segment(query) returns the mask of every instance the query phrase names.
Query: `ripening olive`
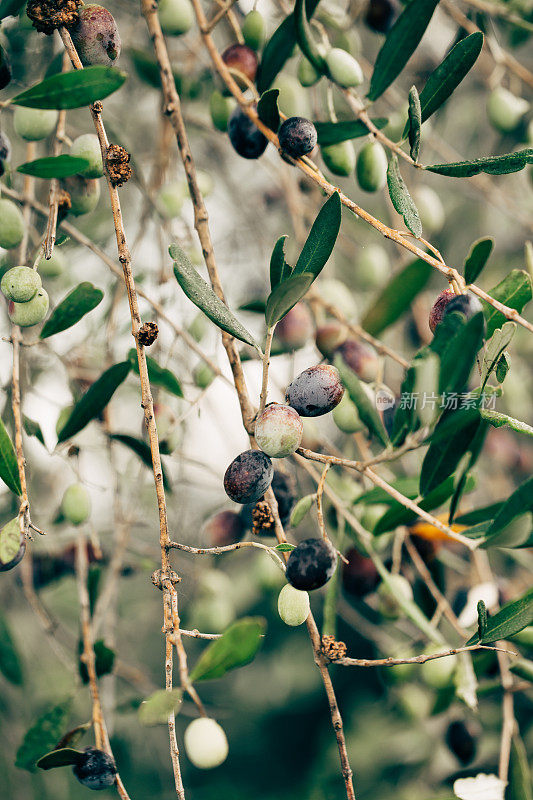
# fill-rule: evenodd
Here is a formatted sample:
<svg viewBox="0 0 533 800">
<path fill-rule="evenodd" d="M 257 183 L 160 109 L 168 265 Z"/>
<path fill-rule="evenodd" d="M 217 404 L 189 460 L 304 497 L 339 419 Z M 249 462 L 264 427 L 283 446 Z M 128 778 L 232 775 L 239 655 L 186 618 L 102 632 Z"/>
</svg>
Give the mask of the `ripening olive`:
<svg viewBox="0 0 533 800">
<path fill-rule="evenodd" d="M 295 350 L 305 346 L 311 337 L 313 332 L 313 320 L 310 312 L 306 304 L 300 302 L 295 305 L 282 319 L 277 325 L 275 331 L 275 336 L 277 341 L 285 350 Z"/>
<path fill-rule="evenodd" d="M 88 788 L 94 790 L 103 790 L 115 784 L 117 771 L 115 763 L 113 758 L 105 752 L 94 747 L 86 747 L 82 757 L 78 763 L 73 766 L 73 772 L 78 781 Z"/>
<path fill-rule="evenodd" d="M 298 158 L 311 152 L 317 144 L 317 132 L 315 127 L 311 121 L 305 118 L 294 116 L 285 120 L 280 127 L 278 134 L 279 144 L 283 151 L 294 158 Z"/>
<path fill-rule="evenodd" d="M 273 467 L 270 458 L 260 450 L 249 450 L 242 453 L 233 460 L 227 469 L 224 478 L 224 487 L 227 494 L 234 501 L 241 504 L 256 503 L 264 494 L 271 484 L 273 476 Z"/>
<path fill-rule="evenodd" d="M 351 548 L 345 555 L 347 562 L 343 562 L 342 567 L 342 578 L 343 586 L 346 592 L 359 598 L 363 598 L 375 590 L 380 580 L 379 574 L 371 558 L 363 555 L 355 548 Z"/>
<path fill-rule="evenodd" d="M 306 57 L 302 57 L 299 62 L 297 70 L 297 76 L 300 83 L 303 87 L 309 87 L 316 84 L 321 77 L 321 75 Z"/>
<path fill-rule="evenodd" d="M 36 141 L 44 139 L 53 132 L 57 124 L 58 114 L 58 110 L 37 109 L 17 106 L 14 113 L 13 122 L 15 132 L 24 139 L 28 141 Z"/>
<path fill-rule="evenodd" d="M 268 144 L 268 140 L 255 125 L 239 106 L 232 113 L 229 119 L 228 128 L 228 133 L 231 144 L 237 153 L 242 157 L 248 159 L 255 159 L 261 156 L 264 152 Z"/>
<path fill-rule="evenodd" d="M 262 451 L 272 458 L 283 458 L 293 454 L 300 445 L 303 434 L 303 424 L 297 412 L 292 407 L 273 403 L 266 407 L 260 416 L 256 419 L 254 434 L 256 442 Z"/>
<path fill-rule="evenodd" d="M 387 157 L 384 148 L 379 142 L 372 141 L 366 143 L 358 153 L 356 165 L 356 174 L 359 185 L 365 192 L 375 192 L 381 189 L 385 186 L 388 166 Z"/>
<path fill-rule="evenodd" d="M 247 78 L 249 82 L 254 83 L 256 76 L 258 65 L 258 57 L 254 50 L 249 46 L 242 44 L 235 44 L 229 46 L 222 54 L 222 59 L 228 68 L 235 70 L 241 73 Z M 237 80 L 237 82 L 241 84 L 242 88 L 247 88 L 246 82 Z"/>
<path fill-rule="evenodd" d="M 24 556 L 26 549 L 26 540 L 20 529 L 19 519 L 16 517 L 3 526 L 0 532 L 0 540 L 1 544 L 0 553 L 0 572 L 5 571 L 9 571 L 19 564 Z M 6 561 L 2 561 L 2 556 L 9 559 Z"/>
<path fill-rule="evenodd" d="M 372 382 L 376 380 L 379 363 L 378 355 L 372 347 L 364 342 L 353 339 L 347 339 L 337 348 L 336 352 L 340 354 L 347 365 L 362 380 L 366 382 Z"/>
<path fill-rule="evenodd" d="M 471 318 L 476 314 L 482 312 L 482 306 L 480 300 L 476 297 L 470 294 L 460 294 L 451 298 L 445 307 L 444 311 L 444 315 L 454 312 L 459 312 L 465 316 L 467 320 Z"/>
<path fill-rule="evenodd" d="M 331 357 L 336 349 L 346 340 L 347 332 L 345 326 L 340 323 L 335 321 L 317 327 L 316 331 L 315 340 L 316 346 L 320 353 L 327 358 Z"/>
<path fill-rule="evenodd" d="M 213 718 L 201 717 L 192 721 L 185 730 L 184 739 L 185 749 L 188 757 L 195 766 L 202 769 L 210 769 L 219 766 L 226 760 L 229 750 L 227 739 L 223 729 Z"/>
<path fill-rule="evenodd" d="M 450 723 L 446 733 L 446 743 L 451 751 L 457 758 L 464 767 L 469 764 L 475 759 L 477 747 L 476 741 L 477 737 L 472 725 L 462 720 L 455 720 Z"/>
<path fill-rule="evenodd" d="M 17 205 L 10 200 L 0 198 L 0 247 L 7 249 L 11 249 L 17 247 L 22 241 L 24 234 L 24 222 L 23 217 Z"/>
<path fill-rule="evenodd" d="M 220 131 L 225 133 L 227 130 L 230 116 L 235 108 L 236 103 L 233 98 L 225 97 L 219 90 L 215 89 L 210 96 L 209 107 L 211 119 L 215 128 Z"/>
<path fill-rule="evenodd" d="M 330 78 L 341 87 L 346 88 L 355 87 L 361 84 L 364 80 L 364 76 L 359 62 L 348 52 L 340 48 L 333 48 L 326 54 L 326 64 Z"/>
<path fill-rule="evenodd" d="M 348 176 L 352 174 L 355 168 L 356 162 L 355 150 L 351 141 L 345 141 L 332 145 L 321 147 L 320 150 L 322 158 L 327 169 L 335 175 L 344 176 Z"/>
<path fill-rule="evenodd" d="M 162 31 L 165 35 L 178 36 L 185 34 L 192 28 L 195 17 L 193 8 L 189 0 L 159 0 L 157 5 L 159 19 Z"/>
<path fill-rule="evenodd" d="M 86 488 L 80 483 L 71 484 L 65 491 L 61 503 L 61 510 L 66 520 L 72 524 L 77 525 L 81 524 L 87 520 L 90 514 L 91 508 L 91 503 L 89 495 Z"/>
<path fill-rule="evenodd" d="M 399 7 L 395 0 L 369 0 L 365 16 L 365 22 L 372 30 L 378 33 L 388 33 L 399 13 Z"/>
<path fill-rule="evenodd" d="M 64 271 L 66 267 L 65 258 L 61 251 L 55 248 L 50 258 L 48 259 L 43 258 L 39 261 L 38 270 L 41 276 L 48 278 L 54 278 L 60 276 Z"/>
<path fill-rule="evenodd" d="M 281 590 L 278 599 L 278 613 L 282 620 L 289 626 L 298 626 L 305 622 L 310 612 L 310 607 L 309 596 L 307 592 L 296 589 L 290 584 L 286 584 Z"/>
<path fill-rule="evenodd" d="M 291 553 L 287 562 L 286 573 L 287 580 L 294 588 L 305 591 L 309 591 L 321 587 L 330 580 L 335 571 L 337 563 L 337 554 L 330 542 L 323 539 L 309 538 L 301 542 Z"/>
<path fill-rule="evenodd" d="M 73 156 L 83 158 L 89 161 L 89 165 L 79 173 L 87 178 L 98 178 L 103 176 L 103 163 L 100 146 L 98 138 L 95 134 L 83 134 L 75 139 L 70 148 L 70 154 Z"/>
<path fill-rule="evenodd" d="M 332 416 L 334 422 L 339 429 L 343 432 L 349 434 L 363 430 L 365 427 L 360 418 L 356 406 L 346 393 L 339 404 L 333 409 Z"/>
<path fill-rule="evenodd" d="M 242 31 L 245 43 L 254 50 L 259 50 L 262 46 L 265 39 L 265 22 L 261 13 L 254 9 L 247 14 L 243 22 Z"/>
<path fill-rule="evenodd" d="M 528 110 L 530 106 L 529 102 L 523 98 L 516 96 L 506 89 L 500 86 L 494 89 L 490 94 L 487 103 L 487 113 L 490 122 L 496 130 L 502 133 L 509 133 L 515 130 Z"/>
<path fill-rule="evenodd" d="M 70 28 L 71 35 L 81 61 L 84 66 L 99 64 L 111 66 L 118 60 L 121 50 L 121 40 L 115 20 L 110 12 L 99 4 L 87 4 L 80 8 L 77 23 Z"/>
<path fill-rule="evenodd" d="M 344 393 L 344 389 L 337 369 L 330 365 L 318 365 L 307 369 L 294 379 L 287 389 L 286 394 L 286 400 L 301 416 L 312 417 L 324 415 L 333 409 L 341 400 Z"/>
<path fill-rule="evenodd" d="M 439 294 L 429 313 L 429 326 L 431 331 L 434 332 L 438 324 L 442 321 L 448 304 L 457 294 L 451 289 L 446 289 Z"/>
<path fill-rule="evenodd" d="M 21 327 L 29 327 L 37 324 L 43 321 L 48 311 L 49 305 L 49 298 L 47 292 L 41 287 L 32 299 L 27 302 L 19 303 L 13 301 L 9 301 L 8 306 L 8 314 L 9 318 L 12 323 Z"/>
<path fill-rule="evenodd" d="M 64 181 L 65 189 L 69 194 L 71 202 L 69 213 L 78 216 L 89 213 L 95 209 L 98 203 L 100 196 L 100 183 L 95 179 L 88 179 L 78 175 L 66 177 Z"/>
<path fill-rule="evenodd" d="M 0 285 L 0 289 L 4 295 L 8 300 L 12 300 L 18 303 L 23 303 L 27 302 L 33 298 L 42 285 L 41 277 L 37 271 L 31 268 L 24 266 L 16 266 L 7 271 L 3 276 Z"/>
<path fill-rule="evenodd" d="M 246 532 L 246 528 L 240 515 L 233 511 L 229 510 L 225 510 L 217 513 L 210 518 L 206 523 L 204 527 L 204 532 L 212 547 L 220 547 L 234 544 L 242 540 Z"/>
<path fill-rule="evenodd" d="M 425 186 L 421 186 L 413 191 L 413 199 L 418 210 L 420 218 L 424 231 L 430 234 L 435 234 L 442 230 L 445 222 L 445 210 L 438 194 L 432 188 Z"/>
</svg>

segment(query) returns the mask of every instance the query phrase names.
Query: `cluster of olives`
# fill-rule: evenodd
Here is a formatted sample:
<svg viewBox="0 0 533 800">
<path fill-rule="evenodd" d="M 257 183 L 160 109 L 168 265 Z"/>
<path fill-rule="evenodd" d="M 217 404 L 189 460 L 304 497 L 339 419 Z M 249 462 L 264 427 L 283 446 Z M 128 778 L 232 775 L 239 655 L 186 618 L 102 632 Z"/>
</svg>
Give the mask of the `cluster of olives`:
<svg viewBox="0 0 533 800">
<path fill-rule="evenodd" d="M 49 303 L 48 293 L 42 288 L 41 277 L 37 271 L 25 266 L 17 266 L 8 270 L 3 277 L 0 284 L 0 289 L 8 301 L 8 316 L 12 323 L 24 327 L 32 326 L 43 321 L 48 311 Z"/>
</svg>

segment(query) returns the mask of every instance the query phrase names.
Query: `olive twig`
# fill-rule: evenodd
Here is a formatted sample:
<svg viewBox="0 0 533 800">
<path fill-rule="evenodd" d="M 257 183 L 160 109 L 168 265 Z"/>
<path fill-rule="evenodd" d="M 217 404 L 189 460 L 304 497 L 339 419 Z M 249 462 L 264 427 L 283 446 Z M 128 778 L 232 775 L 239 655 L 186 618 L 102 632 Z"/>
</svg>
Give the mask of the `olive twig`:
<svg viewBox="0 0 533 800">
<path fill-rule="evenodd" d="M 512 651 L 495 646 L 476 644 L 476 645 L 454 648 L 441 652 L 421 655 L 407 658 L 394 658 L 390 657 L 379 659 L 361 659 L 346 657 L 335 661 L 335 663 L 344 666 L 372 667 L 401 665 L 406 664 L 423 664 L 429 661 L 452 656 L 462 653 L 482 650 L 486 650 L 514 655 L 518 654 Z"/>
<path fill-rule="evenodd" d="M 266 403 L 268 388 L 268 375 L 270 363 L 270 357 L 272 344 L 275 328 L 275 324 L 267 330 L 265 348 L 262 361 L 262 383 L 259 404 L 258 417 L 264 411 Z"/>
</svg>

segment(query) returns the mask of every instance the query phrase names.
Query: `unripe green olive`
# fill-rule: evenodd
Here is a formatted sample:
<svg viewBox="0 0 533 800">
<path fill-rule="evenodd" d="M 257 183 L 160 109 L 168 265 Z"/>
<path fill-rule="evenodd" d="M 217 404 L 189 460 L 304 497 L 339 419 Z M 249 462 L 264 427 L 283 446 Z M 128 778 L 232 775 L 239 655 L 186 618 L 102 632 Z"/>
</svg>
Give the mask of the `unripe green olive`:
<svg viewBox="0 0 533 800">
<path fill-rule="evenodd" d="M 413 193 L 413 199 L 418 210 L 420 219 L 425 233 L 430 234 L 434 234 L 440 232 L 444 225 L 446 217 L 444 208 L 439 196 L 433 189 L 427 186 L 419 186 Z"/>
<path fill-rule="evenodd" d="M 211 119 L 215 128 L 220 131 L 226 133 L 230 116 L 235 107 L 236 103 L 233 98 L 225 97 L 219 90 L 215 89 L 210 96 L 209 107 Z"/>
<path fill-rule="evenodd" d="M 336 175 L 344 176 L 348 176 L 354 171 L 356 162 L 355 150 L 351 141 L 344 141 L 339 143 L 321 148 L 321 154 L 325 165 L 329 171 Z"/>
<path fill-rule="evenodd" d="M 44 258 L 39 261 L 38 270 L 41 276 L 48 278 L 54 278 L 60 276 L 64 271 L 66 267 L 65 258 L 61 251 L 55 248 L 49 260 Z"/>
<path fill-rule="evenodd" d="M 78 216 L 89 213 L 95 209 L 98 203 L 100 196 L 100 183 L 95 179 L 88 179 L 78 175 L 70 176 L 65 179 L 65 187 L 70 196 L 71 202 L 71 206 L 69 213 Z"/>
<path fill-rule="evenodd" d="M 42 287 L 29 302 L 18 303 L 11 300 L 8 305 L 8 314 L 9 318 L 12 323 L 21 327 L 28 327 L 38 324 L 44 320 L 48 311 L 49 305 L 49 298 L 47 293 Z"/>
<path fill-rule="evenodd" d="M 194 381 L 197 387 L 201 389 L 206 389 L 213 381 L 216 376 L 209 364 L 202 362 L 194 369 L 193 376 Z"/>
<path fill-rule="evenodd" d="M 397 597 L 399 596 L 408 601 L 413 601 L 413 592 L 411 586 L 405 577 L 401 575 L 391 575 L 389 578 L 390 586 L 383 581 L 378 588 L 379 606 L 380 613 L 385 617 L 391 619 L 396 619 L 400 616 L 401 607 Z"/>
<path fill-rule="evenodd" d="M 224 730 L 214 719 L 202 717 L 192 721 L 185 730 L 184 739 L 185 749 L 188 757 L 195 766 L 201 769 L 209 769 L 219 766 L 226 760 L 229 749 L 228 742 Z"/>
<path fill-rule="evenodd" d="M 190 0 L 159 0 L 158 5 L 158 15 L 162 30 L 165 35 L 178 36 L 185 34 L 192 28 L 194 21 L 194 12 Z"/>
<path fill-rule="evenodd" d="M 89 161 L 89 165 L 79 173 L 85 177 L 90 178 L 98 178 L 103 176 L 103 163 L 100 146 L 98 138 L 95 134 L 83 134 L 75 139 L 70 148 L 70 154 L 73 156 L 83 158 Z"/>
<path fill-rule="evenodd" d="M 214 186 L 214 181 L 212 175 L 208 172 L 204 170 L 198 170 L 196 175 L 198 187 L 201 193 L 204 198 L 208 197 L 213 192 Z M 182 184 L 183 190 L 184 197 L 190 196 L 190 192 L 188 183 L 185 179 Z"/>
<path fill-rule="evenodd" d="M 5 297 L 18 303 L 26 303 L 34 297 L 42 285 L 41 277 L 37 271 L 25 266 L 16 266 L 7 271 L 2 278 L 0 288 Z"/>
<path fill-rule="evenodd" d="M 354 433 L 361 430 L 365 427 L 360 418 L 356 406 L 346 393 L 339 404 L 332 412 L 333 421 L 342 432 L 349 434 Z"/>
<path fill-rule="evenodd" d="M 3 526 L 0 532 L 0 572 L 9 571 L 19 564 L 24 556 L 26 549 L 26 540 L 20 529 L 19 519 L 16 517 Z"/>
<path fill-rule="evenodd" d="M 242 27 L 242 32 L 246 45 L 255 50 L 259 50 L 262 46 L 265 39 L 265 24 L 264 19 L 260 12 L 256 10 L 252 10 L 245 17 Z"/>
<path fill-rule="evenodd" d="M 273 88 L 279 89 L 278 105 L 280 110 L 288 117 L 300 116 L 304 117 L 308 117 L 308 106 L 306 94 L 301 92 L 301 88 L 299 82 L 291 75 L 279 74 L 276 80 Z"/>
<path fill-rule="evenodd" d="M 364 289 L 372 289 L 383 286 L 388 279 L 390 272 L 390 261 L 386 250 L 381 246 L 377 244 L 371 244 L 364 247 L 360 252 L 356 259 L 355 272 L 358 286 Z"/>
<path fill-rule="evenodd" d="M 28 141 L 36 141 L 44 139 L 52 133 L 56 127 L 58 116 L 57 110 L 27 108 L 21 106 L 17 106 L 14 113 L 13 121 L 15 132 L 24 139 Z"/>
<path fill-rule="evenodd" d="M 456 660 L 452 657 L 445 657 L 447 658 L 434 659 L 427 661 L 422 664 L 420 669 L 422 677 L 425 683 L 433 688 L 438 689 L 444 688 L 449 684 L 455 669 Z M 427 652 L 430 654 L 441 651 L 441 648 L 433 648 Z"/>
<path fill-rule="evenodd" d="M 507 133 L 511 132 L 517 128 L 521 120 L 531 105 L 523 98 L 517 97 L 505 88 L 500 86 L 494 89 L 489 96 L 487 103 L 487 112 L 489 120 L 495 129 L 503 133 Z"/>
<path fill-rule="evenodd" d="M 303 434 L 303 423 L 297 412 L 289 406 L 273 403 L 266 407 L 256 421 L 254 435 L 258 446 L 271 458 L 282 458 L 291 455 L 300 445 Z"/>
<path fill-rule="evenodd" d="M 69 486 L 64 493 L 61 505 L 61 510 L 66 520 L 74 525 L 80 525 L 88 519 L 91 509 L 91 504 L 89 495 L 85 487 L 81 483 L 76 483 Z"/>
<path fill-rule="evenodd" d="M 334 352 L 347 338 L 347 329 L 339 322 L 336 321 L 332 322 L 328 322 L 320 326 L 316 330 L 315 341 L 317 348 L 324 357 L 331 358 Z"/>
<path fill-rule="evenodd" d="M 303 87 L 309 87 L 317 83 L 321 77 L 321 72 L 320 74 L 306 57 L 302 57 L 299 62 L 297 70 L 297 76 L 300 83 Z"/>
<path fill-rule="evenodd" d="M 23 217 L 17 205 L 10 200 L 4 199 L 0 199 L 0 247 L 8 250 L 17 247 L 22 241 L 24 234 L 24 222 Z"/>
<path fill-rule="evenodd" d="M 363 82 L 364 76 L 360 65 L 357 60 L 346 51 L 339 48 L 333 48 L 326 54 L 326 64 L 331 80 L 344 88 L 356 87 Z"/>
<path fill-rule="evenodd" d="M 181 182 L 175 181 L 162 186 L 158 193 L 156 200 L 156 205 L 159 212 L 165 219 L 173 219 L 180 215 L 183 205 L 184 200 L 182 186 Z"/>
<path fill-rule="evenodd" d="M 305 622 L 310 612 L 310 605 L 308 592 L 296 589 L 292 585 L 288 584 L 282 588 L 278 597 L 278 612 L 282 620 L 289 626 L 298 626 Z"/>
<path fill-rule="evenodd" d="M 375 192 L 381 189 L 385 186 L 388 165 L 386 153 L 383 147 L 379 142 L 372 141 L 366 143 L 359 152 L 357 158 L 356 171 L 358 183 L 363 190 L 367 192 Z"/>
</svg>

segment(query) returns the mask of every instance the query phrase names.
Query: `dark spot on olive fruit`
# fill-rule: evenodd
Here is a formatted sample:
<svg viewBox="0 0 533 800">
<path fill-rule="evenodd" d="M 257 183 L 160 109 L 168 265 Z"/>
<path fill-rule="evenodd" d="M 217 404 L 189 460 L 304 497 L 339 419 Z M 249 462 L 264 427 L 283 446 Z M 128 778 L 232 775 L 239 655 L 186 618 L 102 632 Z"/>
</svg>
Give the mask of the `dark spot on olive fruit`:
<svg viewBox="0 0 533 800">
<path fill-rule="evenodd" d="M 331 544 L 323 539 L 310 538 L 303 541 L 292 551 L 287 562 L 286 577 L 289 583 L 296 589 L 307 591 L 319 588 L 327 583 L 334 574 L 337 562 L 337 554 Z"/>
<path fill-rule="evenodd" d="M 446 289 L 439 294 L 430 311 L 429 318 L 429 326 L 432 332 L 434 332 L 437 326 L 442 320 L 448 304 L 456 295 L 451 289 Z"/>
<path fill-rule="evenodd" d="M 257 502 L 264 494 L 271 484 L 273 476 L 273 467 L 270 458 L 260 450 L 249 450 L 242 453 L 234 459 L 227 469 L 224 478 L 224 487 L 227 494 L 234 502 L 244 504 Z"/>
<path fill-rule="evenodd" d="M 451 723 L 448 728 L 446 734 L 446 742 L 450 750 L 457 758 L 463 766 L 470 764 L 475 758 L 477 748 L 475 735 L 472 726 L 460 720 L 456 720 Z"/>
<path fill-rule="evenodd" d="M 228 47 L 222 54 L 222 59 L 228 68 L 235 69 L 242 73 L 252 84 L 255 80 L 258 66 L 258 58 L 256 52 L 249 46 L 242 44 L 235 44 Z"/>
<path fill-rule="evenodd" d="M 344 393 L 344 389 L 337 369 L 330 365 L 318 365 L 307 369 L 294 379 L 287 389 L 286 394 L 286 400 L 302 417 L 313 417 L 323 415 L 331 411 L 341 400 Z"/>
<path fill-rule="evenodd" d="M 114 17 L 106 8 L 97 4 L 88 4 L 80 7 L 78 21 L 70 30 L 73 41 L 83 65 L 86 66 L 100 64 L 108 66 L 114 65 L 121 53 L 121 40 Z"/>
<path fill-rule="evenodd" d="M 0 46 L 0 90 L 4 89 L 10 83 L 12 74 L 10 63 L 9 59 L 6 52 L 3 47 Z"/>
<path fill-rule="evenodd" d="M 317 132 L 315 127 L 311 121 L 304 117 L 290 117 L 283 122 L 278 133 L 279 144 L 283 151 L 294 158 L 298 158 L 311 152 L 317 143 Z"/>
<path fill-rule="evenodd" d="M 93 747 L 87 747 L 79 761 L 73 768 L 73 772 L 78 781 L 88 788 L 95 790 L 102 790 L 111 786 L 115 783 L 117 770 L 113 758 L 103 751 Z"/>
<path fill-rule="evenodd" d="M 363 598 L 372 592 L 379 585 L 380 578 L 375 566 L 370 558 L 362 555 L 357 549 L 351 548 L 345 555 L 348 563 L 343 562 L 342 567 L 342 578 L 343 586 L 346 592 L 359 598 Z"/>
<path fill-rule="evenodd" d="M 228 129 L 228 134 L 232 145 L 236 152 L 242 157 L 248 159 L 255 159 L 260 157 L 264 152 L 268 144 L 268 140 L 261 132 L 244 112 L 239 107 L 234 110 L 229 118 Z"/>
<path fill-rule="evenodd" d="M 453 297 L 445 307 L 444 314 L 455 312 L 460 312 L 465 316 L 467 320 L 471 318 L 476 314 L 482 311 L 482 306 L 480 301 L 475 296 L 468 294 L 460 294 Z"/>
<path fill-rule="evenodd" d="M 366 24 L 374 31 L 380 33 L 388 33 L 398 14 L 398 4 L 392 0 L 370 0 L 368 4 L 365 19 Z"/>
<path fill-rule="evenodd" d="M 246 528 L 243 521 L 238 513 L 230 510 L 225 510 L 217 513 L 210 518 L 206 523 L 204 527 L 204 531 L 211 546 L 218 547 L 234 544 L 242 540 L 246 532 Z"/>
<path fill-rule="evenodd" d="M 376 380 L 378 368 L 378 356 L 376 352 L 369 344 L 352 339 L 347 339 L 336 350 L 342 357 L 347 366 L 355 372 L 363 381 L 370 382 Z"/>
</svg>

